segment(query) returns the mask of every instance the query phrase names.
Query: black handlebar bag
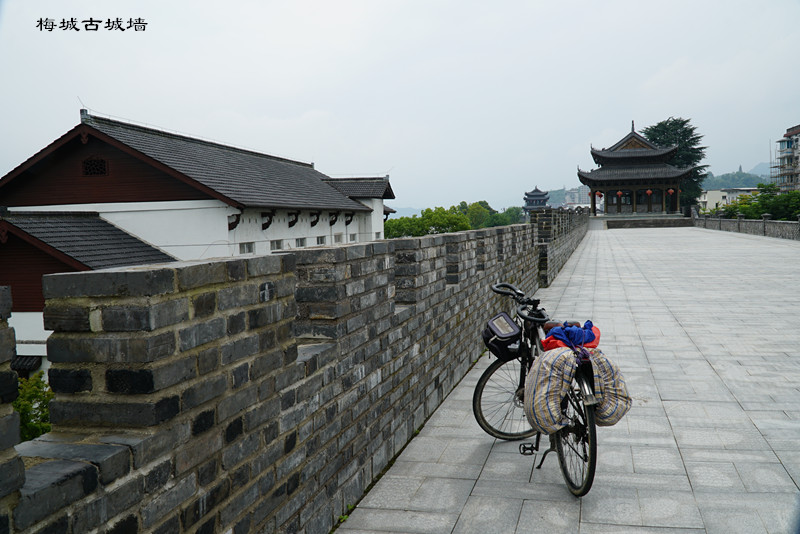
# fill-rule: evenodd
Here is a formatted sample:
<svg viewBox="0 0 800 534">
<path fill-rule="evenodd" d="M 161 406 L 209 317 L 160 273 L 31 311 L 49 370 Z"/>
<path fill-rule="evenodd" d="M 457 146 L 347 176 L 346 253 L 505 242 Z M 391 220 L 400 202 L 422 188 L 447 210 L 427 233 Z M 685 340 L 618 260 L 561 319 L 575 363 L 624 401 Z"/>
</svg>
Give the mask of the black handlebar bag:
<svg viewBox="0 0 800 534">
<path fill-rule="evenodd" d="M 482 334 L 483 341 L 492 354 L 502 361 L 509 361 L 517 358 L 521 332 L 520 327 L 505 312 L 501 312 L 487 322 L 487 325 Z"/>
</svg>

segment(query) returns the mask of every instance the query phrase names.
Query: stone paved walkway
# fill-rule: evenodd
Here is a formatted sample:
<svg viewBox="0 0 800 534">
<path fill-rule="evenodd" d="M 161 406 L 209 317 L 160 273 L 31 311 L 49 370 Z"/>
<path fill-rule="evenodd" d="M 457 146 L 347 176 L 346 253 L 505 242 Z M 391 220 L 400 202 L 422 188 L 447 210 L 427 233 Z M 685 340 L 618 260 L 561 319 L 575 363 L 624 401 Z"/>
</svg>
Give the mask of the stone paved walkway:
<svg viewBox="0 0 800 534">
<path fill-rule="evenodd" d="M 591 230 L 552 286 L 537 293 L 554 319 L 592 319 L 602 332 L 600 348 L 621 365 L 635 406 L 616 427 L 598 428 L 599 460 L 594 484 L 589 494 L 578 500 L 566 490 L 555 455 L 549 456 L 541 470 L 533 469 L 534 460 L 517 453 L 518 444 L 494 440 L 479 429 L 471 413 L 471 393 L 489 358 L 484 355 L 337 531 L 341 534 L 388 533 L 623 533 L 795 533 L 800 475 L 800 243 L 696 228 Z"/>
</svg>

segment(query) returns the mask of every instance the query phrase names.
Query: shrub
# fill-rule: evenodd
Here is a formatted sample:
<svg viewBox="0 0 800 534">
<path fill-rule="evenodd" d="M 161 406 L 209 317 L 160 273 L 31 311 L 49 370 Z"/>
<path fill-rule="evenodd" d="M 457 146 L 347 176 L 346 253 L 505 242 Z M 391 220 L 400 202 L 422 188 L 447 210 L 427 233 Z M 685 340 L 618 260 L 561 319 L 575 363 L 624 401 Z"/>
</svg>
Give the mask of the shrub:
<svg viewBox="0 0 800 534">
<path fill-rule="evenodd" d="M 19 378 L 19 396 L 13 401 L 12 406 L 20 415 L 20 433 L 21 441 L 28 441 L 50 431 L 51 426 L 49 420 L 49 403 L 55 395 L 43 378 L 43 371 L 39 371 L 28 379 Z"/>
</svg>

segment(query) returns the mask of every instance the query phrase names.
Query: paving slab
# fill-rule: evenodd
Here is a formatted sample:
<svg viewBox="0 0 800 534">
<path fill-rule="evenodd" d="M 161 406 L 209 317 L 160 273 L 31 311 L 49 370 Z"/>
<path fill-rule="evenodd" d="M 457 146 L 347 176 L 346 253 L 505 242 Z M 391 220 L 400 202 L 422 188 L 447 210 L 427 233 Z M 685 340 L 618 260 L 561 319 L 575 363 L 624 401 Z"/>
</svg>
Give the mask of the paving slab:
<svg viewBox="0 0 800 534">
<path fill-rule="evenodd" d="M 604 230 L 596 223 L 551 286 L 536 292 L 553 319 L 592 319 L 602 332 L 600 348 L 622 368 L 633 400 L 632 410 L 616 426 L 598 428 L 598 465 L 593 488 L 584 498 L 574 498 L 565 487 L 555 454 L 548 456 L 540 470 L 534 467 L 542 455 L 518 455 L 518 443 L 492 439 L 481 431 L 471 414 L 471 396 L 477 379 L 490 362 L 488 355 L 480 359 L 337 531 L 343 533 L 516 533 L 623 534 L 796 533 L 800 506 L 800 332 L 795 323 L 800 315 L 800 242 L 695 228 L 668 228 Z"/>
</svg>

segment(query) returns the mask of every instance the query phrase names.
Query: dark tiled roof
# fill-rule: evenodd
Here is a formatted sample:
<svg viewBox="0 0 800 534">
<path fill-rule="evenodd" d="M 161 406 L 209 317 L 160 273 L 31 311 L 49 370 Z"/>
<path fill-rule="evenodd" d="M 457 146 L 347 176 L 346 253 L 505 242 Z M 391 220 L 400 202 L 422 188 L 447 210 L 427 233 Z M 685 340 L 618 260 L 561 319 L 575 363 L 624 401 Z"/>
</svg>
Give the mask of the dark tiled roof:
<svg viewBox="0 0 800 534">
<path fill-rule="evenodd" d="M 41 356 L 25 356 L 15 355 L 12 359 L 10 365 L 11 369 L 15 371 L 25 371 L 30 372 L 35 371 L 41 367 L 42 360 Z"/>
<path fill-rule="evenodd" d="M 658 147 L 636 132 L 632 130 L 631 132 L 624 137 L 619 141 L 607 149 L 603 150 L 614 151 L 618 151 L 624 146 L 629 143 L 637 144 L 641 144 L 650 149 L 657 149 Z"/>
<path fill-rule="evenodd" d="M 245 207 L 256 207 L 371 211 L 367 207 L 351 200 L 323 181 L 327 176 L 315 170 L 312 165 L 158 130 L 99 117 L 82 112 L 82 123 L 107 135 L 135 150 L 175 170 L 187 177 L 215 191 L 231 201 Z"/>
<path fill-rule="evenodd" d="M 676 145 L 672 147 L 653 149 L 626 149 L 614 151 L 608 150 L 600 150 L 592 148 L 591 153 L 596 162 L 598 158 L 614 160 L 625 159 L 634 159 L 649 158 L 658 159 L 668 157 L 678 150 Z"/>
<path fill-rule="evenodd" d="M 584 185 L 596 184 L 607 182 L 614 182 L 640 180 L 654 180 L 681 179 L 688 175 L 694 168 L 682 169 L 666 164 L 651 164 L 653 165 L 629 166 L 605 166 L 588 172 L 578 169 L 578 175 Z"/>
<path fill-rule="evenodd" d="M 0 220 L 15 227 L 29 236 L 55 249 L 92 269 L 172 262 L 175 258 L 134 237 L 99 217 L 96 213 L 7 212 Z"/>
<path fill-rule="evenodd" d="M 351 178 L 325 178 L 324 181 L 332 186 L 342 193 L 350 198 L 369 198 L 396 199 L 387 176 L 385 177 Z"/>
</svg>

